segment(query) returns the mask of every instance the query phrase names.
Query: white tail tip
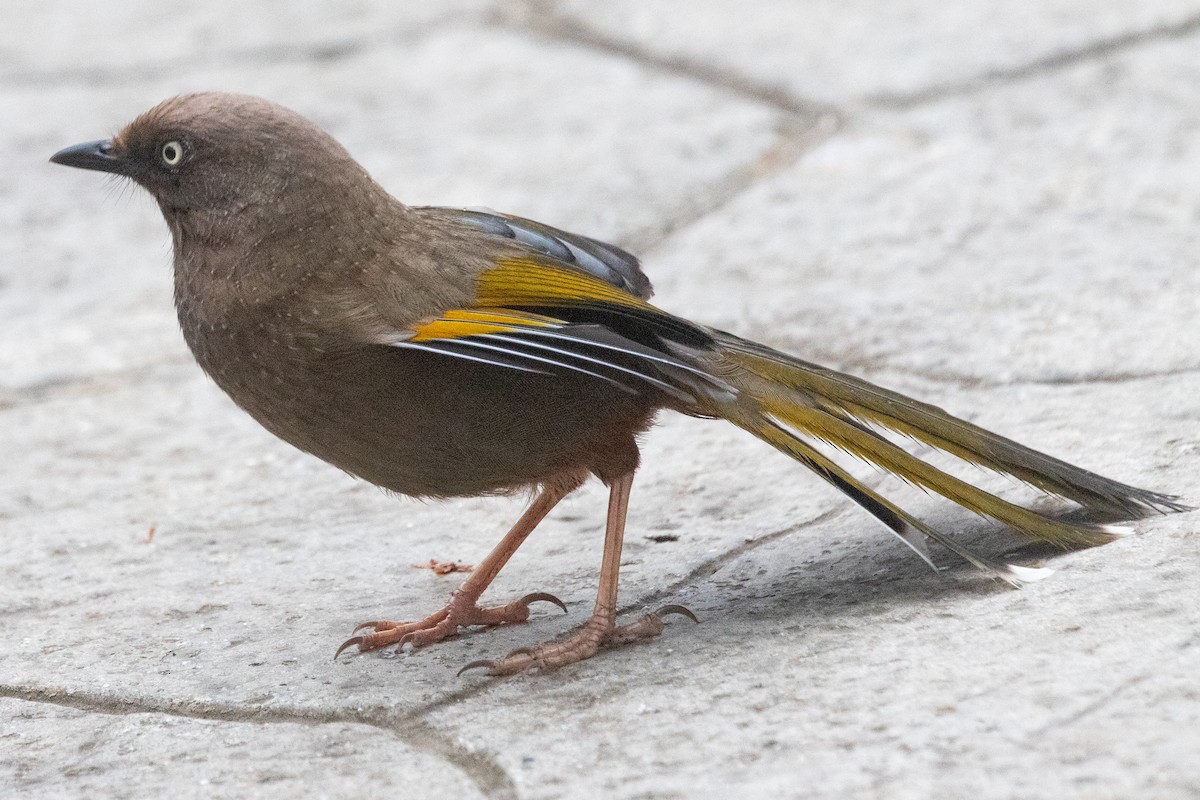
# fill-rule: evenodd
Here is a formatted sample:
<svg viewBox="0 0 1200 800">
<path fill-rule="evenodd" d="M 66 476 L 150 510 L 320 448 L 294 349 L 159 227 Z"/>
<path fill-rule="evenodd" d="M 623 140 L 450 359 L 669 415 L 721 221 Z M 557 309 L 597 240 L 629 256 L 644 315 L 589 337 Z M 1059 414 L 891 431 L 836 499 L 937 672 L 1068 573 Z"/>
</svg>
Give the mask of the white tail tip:
<svg viewBox="0 0 1200 800">
<path fill-rule="evenodd" d="M 1016 586 L 1026 583 L 1036 582 L 1044 579 L 1054 574 L 1055 570 L 1047 567 L 1028 567 L 1008 564 L 1004 566 L 1001 577 Z"/>
</svg>

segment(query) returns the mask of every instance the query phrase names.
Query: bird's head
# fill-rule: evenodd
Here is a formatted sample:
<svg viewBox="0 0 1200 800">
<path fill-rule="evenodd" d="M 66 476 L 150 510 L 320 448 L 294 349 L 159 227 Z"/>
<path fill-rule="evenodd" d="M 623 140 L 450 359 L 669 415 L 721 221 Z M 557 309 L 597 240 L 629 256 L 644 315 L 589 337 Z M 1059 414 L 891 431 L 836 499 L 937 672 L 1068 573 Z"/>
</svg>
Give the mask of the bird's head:
<svg viewBox="0 0 1200 800">
<path fill-rule="evenodd" d="M 53 163 L 111 173 L 134 180 L 156 198 L 169 223 L 188 223 L 188 217 L 202 217 L 206 228 L 221 227 L 221 220 L 241 219 L 245 225 L 257 210 L 282 210 L 299 216 L 334 209 L 341 200 L 376 188 L 367 174 L 334 139 L 299 114 L 265 100 L 247 95 L 210 92 L 176 96 L 147 111 L 109 140 L 98 140 L 65 148 L 50 158 Z M 292 209 L 287 197 L 305 197 L 303 207 Z"/>
</svg>

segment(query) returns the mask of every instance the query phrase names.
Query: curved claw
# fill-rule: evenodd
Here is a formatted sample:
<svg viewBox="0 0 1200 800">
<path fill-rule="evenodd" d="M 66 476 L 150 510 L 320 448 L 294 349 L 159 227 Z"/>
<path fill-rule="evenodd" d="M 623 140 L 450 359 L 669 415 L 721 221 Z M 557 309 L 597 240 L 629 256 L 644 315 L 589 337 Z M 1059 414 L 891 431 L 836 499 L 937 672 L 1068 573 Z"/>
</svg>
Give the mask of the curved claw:
<svg viewBox="0 0 1200 800">
<path fill-rule="evenodd" d="M 471 662 L 459 670 L 458 676 L 471 669 L 486 667 L 490 676 L 498 676 L 515 674 L 538 664 L 537 652 L 539 648 L 533 647 L 520 647 L 511 651 L 500 660 L 479 660 Z M 526 656 L 530 659 L 530 663 L 518 668 L 510 663 L 513 658 L 519 656 Z"/>
<path fill-rule="evenodd" d="M 382 621 L 368 621 L 370 622 L 365 622 L 358 625 L 352 630 L 352 634 L 356 634 L 359 632 L 368 628 L 374 628 L 377 632 Z"/>
<path fill-rule="evenodd" d="M 361 645 L 365 637 L 359 636 L 355 636 L 344 642 L 337 650 L 333 658 L 336 661 L 339 655 L 350 646 L 355 645 Z"/>
<path fill-rule="evenodd" d="M 481 668 L 487 668 L 489 674 L 495 669 L 497 661 L 491 660 L 476 660 L 467 664 L 457 672 L 456 677 L 460 676 L 469 670 Z"/>
<path fill-rule="evenodd" d="M 667 616 L 673 614 L 683 616 L 698 624 L 699 620 L 691 610 L 681 605 L 671 604 L 662 607 L 655 612 L 656 616 L 661 617 Z"/>
<path fill-rule="evenodd" d="M 406 644 L 415 643 L 419 631 L 410 631 L 399 638 L 395 644 L 395 649 L 397 653 L 401 652 Z"/>
<path fill-rule="evenodd" d="M 528 606 L 532 602 L 542 601 L 551 603 L 559 607 L 565 613 L 569 613 L 565 603 L 555 596 L 544 592 L 536 592 L 524 596 L 517 602 L 522 605 Z"/>
<path fill-rule="evenodd" d="M 510 651 L 505 657 L 506 660 L 515 656 L 522 655 L 530 656 L 531 658 L 536 657 L 536 648 L 532 647 L 520 647 Z"/>
</svg>

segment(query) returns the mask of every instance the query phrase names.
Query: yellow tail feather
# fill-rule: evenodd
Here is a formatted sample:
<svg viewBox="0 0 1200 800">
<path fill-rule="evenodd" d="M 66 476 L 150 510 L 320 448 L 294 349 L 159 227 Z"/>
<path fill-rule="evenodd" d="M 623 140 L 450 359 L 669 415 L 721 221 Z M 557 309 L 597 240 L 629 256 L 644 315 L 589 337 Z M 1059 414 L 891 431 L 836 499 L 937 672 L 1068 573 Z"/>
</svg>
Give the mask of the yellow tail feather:
<svg viewBox="0 0 1200 800">
<path fill-rule="evenodd" d="M 739 390 L 738 398 L 720 414 L 805 464 L 852 497 L 904 538 L 903 529 L 913 528 L 957 551 L 953 543 L 851 478 L 810 443 L 819 440 L 879 467 L 912 484 L 934 492 L 978 514 L 998 520 L 1026 535 L 1064 548 L 1099 545 L 1118 537 L 1122 531 L 1107 525 L 1054 518 L 997 497 L 918 458 L 870 428 L 871 424 L 914 438 L 964 460 L 1012 476 L 1028 484 L 1078 503 L 1087 517 L 1110 520 L 1139 518 L 1153 512 L 1187 510 L 1176 498 L 1128 486 L 1051 457 L 949 415 L 942 410 L 850 376 L 804 362 L 727 334 L 716 334 L 721 358 L 720 375 Z M 981 567 L 978 556 L 957 553 Z M 995 566 L 984 560 L 983 568 L 995 571 Z"/>
</svg>

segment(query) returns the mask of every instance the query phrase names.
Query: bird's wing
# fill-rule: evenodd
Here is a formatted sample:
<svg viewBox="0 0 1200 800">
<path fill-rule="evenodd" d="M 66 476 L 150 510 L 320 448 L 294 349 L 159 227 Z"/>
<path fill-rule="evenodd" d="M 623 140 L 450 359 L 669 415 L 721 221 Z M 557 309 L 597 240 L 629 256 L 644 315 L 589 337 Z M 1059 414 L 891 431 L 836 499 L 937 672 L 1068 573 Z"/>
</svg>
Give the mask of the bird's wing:
<svg viewBox="0 0 1200 800">
<path fill-rule="evenodd" d="M 592 271 L 543 257 L 503 259 L 478 277 L 474 301 L 467 307 L 446 310 L 436 318 L 422 321 L 398 335 L 392 346 L 433 352 L 467 361 L 534 373 L 584 375 L 634 393 L 652 390 L 671 396 L 688 408 L 696 406 L 698 397 L 732 392 L 727 382 L 673 353 L 669 345 L 675 343 L 702 347 L 712 342 L 711 334 L 705 329 L 665 313 L 622 287 L 595 276 Z"/>
<path fill-rule="evenodd" d="M 652 296 L 652 288 L 636 257 L 617 246 L 584 236 L 565 231 L 528 219 L 486 210 L 437 207 L 423 207 L 414 210 L 420 213 L 459 223 L 478 231 L 505 239 L 511 244 L 528 251 L 530 255 L 578 269 L 644 300 Z"/>
<path fill-rule="evenodd" d="M 668 314 L 621 288 L 579 268 L 541 257 L 502 258 L 479 275 L 470 307 L 449 310 L 413 326 L 393 346 L 415 348 L 501 368 L 553 375 L 587 375 L 633 393 L 653 392 L 686 413 L 724 417 L 800 461 L 845 493 L 931 564 L 923 538 L 933 539 L 981 569 L 1012 583 L 1038 579 L 1049 571 L 1001 564 L 972 552 L 910 514 L 836 464 L 820 444 L 848 453 L 983 515 L 997 519 L 1034 538 L 1065 546 L 1092 545 L 1111 539 L 1120 531 L 1104 524 L 1061 519 L 1006 501 L 916 457 L 884 435 L 885 430 L 912 437 L 968 462 L 1003 473 L 1080 504 L 1085 512 L 1138 518 L 1154 510 L 1183 510 L 1176 498 L 1129 487 L 1062 462 L 953 417 L 939 409 L 862 381 Z"/>
</svg>

